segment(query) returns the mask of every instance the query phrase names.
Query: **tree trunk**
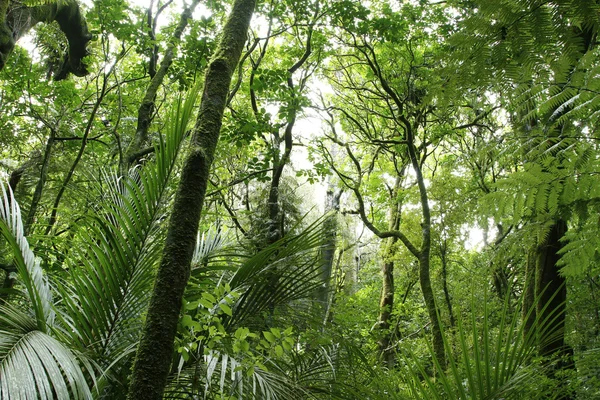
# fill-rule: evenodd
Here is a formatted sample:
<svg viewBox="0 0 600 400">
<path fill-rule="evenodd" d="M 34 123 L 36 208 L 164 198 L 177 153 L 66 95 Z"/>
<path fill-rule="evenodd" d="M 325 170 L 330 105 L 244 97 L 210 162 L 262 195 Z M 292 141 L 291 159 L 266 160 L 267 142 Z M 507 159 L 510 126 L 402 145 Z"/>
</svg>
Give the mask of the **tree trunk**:
<svg viewBox="0 0 600 400">
<path fill-rule="evenodd" d="M 190 265 L 211 166 L 218 141 L 225 107 L 232 75 L 240 58 L 255 5 L 255 0 L 236 0 L 223 30 L 219 45 L 207 69 L 201 104 L 191 140 L 189 153 L 183 165 L 181 178 L 175 198 L 167 236 L 141 339 L 133 369 L 128 398 L 132 400 L 161 400 L 170 370 L 173 353 L 173 345 L 184 292 L 190 273 Z"/>
<path fill-rule="evenodd" d="M 389 367 L 393 367 L 395 358 L 391 346 L 393 333 L 391 330 L 391 318 L 393 310 L 395 289 L 394 282 L 394 262 L 389 258 L 393 255 L 391 250 L 397 239 L 395 238 L 387 238 L 386 252 L 382 266 L 382 288 L 380 298 L 379 313 L 377 325 L 379 330 L 383 331 L 378 341 L 379 352 L 383 362 Z"/>
<path fill-rule="evenodd" d="M 428 195 L 425 183 L 415 145 L 413 133 L 411 125 L 406 121 L 405 126 L 407 131 L 408 145 L 408 151 L 411 163 L 415 173 L 419 190 L 422 215 L 422 242 L 418 257 L 419 263 L 419 280 L 426 308 L 431 322 L 433 349 L 437 360 L 441 368 L 445 368 L 446 361 L 443 337 L 434 294 L 431 283 L 430 272 L 431 230 L 431 213 L 428 201 Z"/>
<path fill-rule="evenodd" d="M 277 149 L 272 168 L 273 168 L 272 179 L 270 185 L 268 199 L 268 211 L 269 215 L 268 226 L 268 243 L 273 244 L 284 236 L 284 216 L 280 204 L 280 185 L 284 170 L 290 160 L 293 144 L 293 131 L 299 109 L 298 103 L 298 97 L 293 78 L 294 73 L 305 64 L 312 52 L 312 42 L 313 26 L 318 15 L 318 7 L 313 22 L 309 25 L 308 30 L 305 50 L 302 56 L 293 66 L 288 69 L 287 85 L 290 96 L 287 106 L 288 108 L 286 124 L 283 137 L 284 151 L 280 158 L 278 157 L 279 151 Z M 276 134 L 275 145 L 278 147 L 282 140 Z"/>
<path fill-rule="evenodd" d="M 147 144 L 148 134 L 154 108 L 155 100 L 158 90 L 164 79 L 174 59 L 178 43 L 192 16 L 194 10 L 200 1 L 194 0 L 191 4 L 184 9 L 180 17 L 180 20 L 170 40 L 158 70 L 152 77 L 138 111 L 137 127 L 134 139 L 126 154 L 124 167 L 129 168 L 141 157 L 146 153 L 143 147 Z"/>
<path fill-rule="evenodd" d="M 324 222 L 324 228 L 326 235 L 326 239 L 325 246 L 322 251 L 321 279 L 323 283 L 321 287 L 316 294 L 318 304 L 320 308 L 323 326 L 325 326 L 330 305 L 330 281 L 332 274 L 336 249 L 337 221 L 339 210 L 339 204 L 342 191 L 338 189 L 335 193 L 328 182 L 329 187 L 327 191 L 325 212 L 328 214 Z"/>
<path fill-rule="evenodd" d="M 567 230 L 567 225 L 565 221 L 560 219 L 554 222 L 547 237 L 539 247 L 537 253 L 536 292 L 538 300 L 537 307 L 537 319 L 542 322 L 547 321 L 552 323 L 548 326 L 552 337 L 548 340 L 542 340 L 539 344 L 539 351 L 542 356 L 563 356 L 567 357 L 556 366 L 559 368 L 567 368 L 572 367 L 571 350 L 565 343 L 564 339 L 567 290 L 564 277 L 560 276 L 558 262 L 560 258 L 559 252 L 563 245 L 561 241 Z"/>
<path fill-rule="evenodd" d="M 82 14 L 78 2 L 74 0 L 67 0 L 47 2 L 41 2 L 37 5 L 29 7 L 18 4 L 11 9 L 9 0 L 0 0 L 0 70 L 2 70 L 10 53 L 13 49 L 16 41 L 27 34 L 32 27 L 39 22 L 50 23 L 56 21 L 68 40 L 69 50 L 60 68 L 54 75 L 55 80 L 65 79 L 70 72 L 78 76 L 85 76 L 88 72 L 83 60 L 88 54 L 86 47 L 92 36 L 89 32 L 86 21 Z"/>
</svg>

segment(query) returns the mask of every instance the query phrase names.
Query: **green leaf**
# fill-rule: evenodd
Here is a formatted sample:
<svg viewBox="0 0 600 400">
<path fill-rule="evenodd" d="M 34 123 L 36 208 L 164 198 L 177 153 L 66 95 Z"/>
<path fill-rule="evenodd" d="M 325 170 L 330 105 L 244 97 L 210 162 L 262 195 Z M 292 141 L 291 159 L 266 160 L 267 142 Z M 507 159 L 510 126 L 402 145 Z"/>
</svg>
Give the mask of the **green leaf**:
<svg viewBox="0 0 600 400">
<path fill-rule="evenodd" d="M 275 343 L 277 339 L 276 338 L 272 333 L 267 331 L 263 331 L 263 334 L 266 340 L 270 343 Z"/>
<path fill-rule="evenodd" d="M 201 297 L 207 300 L 213 304 L 216 303 L 216 299 L 212 294 L 207 292 L 203 292 Z"/>
<path fill-rule="evenodd" d="M 214 303 L 204 298 L 199 300 L 199 303 L 206 308 L 209 309 L 213 308 L 214 304 Z"/>
<path fill-rule="evenodd" d="M 231 307 L 224 303 L 219 303 L 219 306 L 222 311 L 226 314 L 231 317 L 233 314 Z"/>
<path fill-rule="evenodd" d="M 284 353 L 284 351 L 281 345 L 276 345 L 274 349 L 275 350 L 275 354 L 279 357 L 282 357 Z"/>
</svg>

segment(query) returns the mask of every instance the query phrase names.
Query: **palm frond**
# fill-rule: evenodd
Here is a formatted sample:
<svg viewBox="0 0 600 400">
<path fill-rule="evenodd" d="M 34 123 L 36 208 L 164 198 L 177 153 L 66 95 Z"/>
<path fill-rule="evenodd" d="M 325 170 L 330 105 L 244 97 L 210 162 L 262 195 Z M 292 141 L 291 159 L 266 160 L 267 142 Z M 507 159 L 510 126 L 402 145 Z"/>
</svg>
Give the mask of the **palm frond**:
<svg viewBox="0 0 600 400">
<path fill-rule="evenodd" d="M 30 316 L 13 306 L 6 305 L 0 305 L 0 349 L 0 399 L 66 399 L 70 398 L 83 399 L 92 399 L 84 369 L 93 374 L 92 366 L 84 358 L 78 357 L 62 343 L 46 333 L 39 330 L 37 321 Z"/>
<path fill-rule="evenodd" d="M 210 394 L 219 393 L 245 399 L 275 400 L 296 399 L 302 398 L 305 393 L 292 379 L 283 372 L 275 368 L 269 370 L 255 366 L 244 366 L 243 361 L 236 358 L 227 353 L 212 351 L 208 354 L 203 356 L 201 365 L 202 369 L 195 366 L 183 370 L 170 384 L 166 392 L 169 398 L 187 398 L 201 394 L 205 394 L 203 398 L 209 398 Z"/>
<path fill-rule="evenodd" d="M 323 261 L 318 251 L 325 243 L 325 235 L 322 226 L 322 220 L 318 220 L 298 235 L 290 235 L 267 247 L 243 262 L 241 266 L 230 279 L 230 288 L 242 294 L 235 306 L 233 317 L 228 323 L 239 323 L 249 316 L 258 315 L 263 311 L 298 299 L 310 297 L 322 286 L 321 267 Z"/>
<path fill-rule="evenodd" d="M 160 221 L 164 218 L 163 211 L 168 182 L 175 166 L 176 159 L 189 123 L 198 91 L 197 86 L 187 96 L 185 102 L 180 99 L 170 108 L 165 136 L 155 148 L 155 161 L 132 169 L 127 177 L 119 177 L 105 172 L 103 182 L 107 187 L 100 189 L 105 195 L 92 216 L 84 222 L 86 228 L 80 230 L 79 242 L 84 246 L 73 250 L 75 257 L 70 261 L 71 283 L 60 287 L 65 312 L 60 315 L 69 329 L 65 331 L 80 348 L 93 352 L 95 357 L 105 367 L 130 349 L 132 344 L 137 342 L 143 321 L 143 315 L 148 303 L 156 264 L 160 257 L 161 239 Z"/>
<path fill-rule="evenodd" d="M 551 312 L 543 319 L 536 317 L 533 327 L 530 331 L 524 333 L 524 325 L 520 323 L 522 315 L 518 312 L 511 312 L 508 297 L 504 304 L 497 327 L 493 329 L 490 319 L 492 314 L 487 305 L 487 301 L 483 301 L 482 317 L 473 311 L 467 325 L 460 317 L 458 321 L 457 332 L 458 339 L 457 350 L 461 357 L 455 355 L 448 358 L 448 368 L 439 365 L 432 356 L 438 375 L 435 379 L 429 375 L 423 362 L 413 353 L 409 351 L 406 359 L 409 372 L 406 380 L 415 398 L 430 399 L 485 399 L 510 398 L 523 393 L 524 389 L 534 385 L 535 380 L 541 376 L 541 368 L 531 364 L 532 357 L 536 354 L 536 344 L 553 338 L 557 333 L 553 328 L 553 322 L 558 317 L 557 312 Z M 452 354 L 453 347 L 445 336 L 444 343 L 448 354 Z M 430 353 L 434 355 L 432 347 L 428 346 Z M 474 298 L 471 306 L 476 309 Z M 538 295 L 536 303 L 541 299 Z"/>
<path fill-rule="evenodd" d="M 54 312 L 52 306 L 52 294 L 47 280 L 44 276 L 38 260 L 30 248 L 24 232 L 20 209 L 10 188 L 6 189 L 3 183 L 0 183 L 2 196 L 0 200 L 0 231 L 13 253 L 13 261 L 17 271 L 17 277 L 26 289 L 26 293 L 31 302 L 31 306 L 36 316 L 36 323 L 39 329 L 45 333 L 47 326 L 52 324 L 54 317 Z"/>
<path fill-rule="evenodd" d="M 235 272 L 229 279 L 228 288 L 239 295 L 230 312 L 225 315 L 220 308 L 222 302 L 216 301 L 206 318 L 211 318 L 217 314 L 222 318 L 225 329 L 231 332 L 250 318 L 297 300 L 309 298 L 323 284 L 320 272 L 322 258 L 319 251 L 326 241 L 321 219 L 297 235 L 290 235 L 249 257 L 242 254 L 232 255 L 233 251 L 227 252 L 226 261 Z M 179 376 L 173 377 L 169 396 L 176 398 L 193 394 L 219 392 L 251 399 L 283 399 L 303 397 L 307 392 L 300 387 L 297 381 L 274 364 L 266 370 L 257 366 L 249 367 L 226 349 L 213 349 L 207 354 L 203 354 L 204 346 L 198 346 L 199 352 L 195 360 L 185 364 L 182 357 Z M 221 235 L 209 233 L 199 240 L 196 249 L 196 262 L 202 264 L 197 270 L 205 271 L 213 269 L 213 262 L 219 264 L 217 269 L 223 269 L 220 250 L 226 241 Z M 229 274 L 225 273 L 220 279 L 225 280 Z M 256 355 L 261 359 L 264 355 Z"/>
<path fill-rule="evenodd" d="M 209 262 L 209 259 L 213 256 L 219 256 L 223 250 L 227 248 L 230 242 L 228 235 L 223 233 L 221 230 L 216 230 L 212 229 L 202 233 L 198 232 L 197 240 L 192 259 L 192 268 L 195 269 Z"/>
</svg>

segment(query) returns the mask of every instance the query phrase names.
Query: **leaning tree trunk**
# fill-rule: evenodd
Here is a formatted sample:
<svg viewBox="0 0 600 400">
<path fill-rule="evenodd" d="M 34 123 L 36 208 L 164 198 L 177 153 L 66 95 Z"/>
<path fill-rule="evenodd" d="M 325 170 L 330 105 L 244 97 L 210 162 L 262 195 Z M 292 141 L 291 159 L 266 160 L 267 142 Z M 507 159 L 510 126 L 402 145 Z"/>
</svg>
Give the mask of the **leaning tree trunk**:
<svg viewBox="0 0 600 400">
<path fill-rule="evenodd" d="M 161 400 L 170 370 L 173 353 L 173 345 L 184 292 L 190 273 L 190 265 L 211 166 L 218 141 L 225 107 L 232 75 L 240 58 L 255 5 L 255 0 L 236 0 L 223 30 L 219 45 L 207 69 L 201 104 L 191 140 L 189 153 L 184 164 L 174 203 L 165 245 L 150 303 L 145 324 L 133 369 L 128 398 L 132 400 Z"/>
</svg>

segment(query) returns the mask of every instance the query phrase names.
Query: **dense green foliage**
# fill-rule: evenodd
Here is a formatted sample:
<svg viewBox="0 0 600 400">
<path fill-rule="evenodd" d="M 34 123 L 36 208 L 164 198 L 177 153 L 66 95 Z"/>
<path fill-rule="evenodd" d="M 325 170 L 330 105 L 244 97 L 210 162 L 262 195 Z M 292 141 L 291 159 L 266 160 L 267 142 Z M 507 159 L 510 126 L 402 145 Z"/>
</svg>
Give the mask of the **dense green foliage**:
<svg viewBox="0 0 600 400">
<path fill-rule="evenodd" d="M 184 281 L 172 304 L 173 350 L 161 347 L 163 358 L 146 343 L 144 367 L 168 372 L 163 398 L 244 399 L 600 399 L 600 136 L 597 131 L 600 113 L 600 4 L 595 0 L 352 1 L 317 0 L 257 2 L 237 68 L 228 68 L 227 34 L 221 34 L 234 2 L 93 0 L 1 2 L 1 33 L 11 40 L 0 66 L 0 399 L 126 399 L 141 337 L 153 331 L 150 302 L 154 287 Z M 176 206 L 186 174 L 204 175 L 186 209 Z M 67 6 L 75 11 L 81 42 L 50 13 Z M 155 278 L 165 254 L 183 265 L 170 276 Z M 17 25 L 34 12 L 39 26 Z M 233 76 L 230 83 L 216 80 L 225 69 Z M 226 111 L 208 116 L 219 101 Z M 185 251 L 171 253 L 184 236 Z M 198 233 L 192 218 L 201 211 Z"/>
</svg>

